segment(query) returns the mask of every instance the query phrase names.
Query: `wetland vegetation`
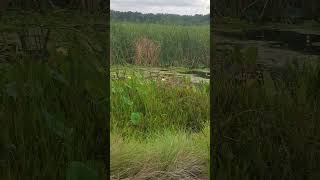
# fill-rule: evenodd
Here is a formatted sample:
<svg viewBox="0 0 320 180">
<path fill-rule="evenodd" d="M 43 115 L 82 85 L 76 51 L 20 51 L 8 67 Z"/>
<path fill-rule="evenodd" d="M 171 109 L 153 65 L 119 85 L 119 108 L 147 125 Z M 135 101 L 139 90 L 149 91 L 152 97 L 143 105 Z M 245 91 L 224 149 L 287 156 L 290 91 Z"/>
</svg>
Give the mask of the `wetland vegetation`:
<svg viewBox="0 0 320 180">
<path fill-rule="evenodd" d="M 106 86 L 107 72 L 105 68 L 106 42 L 106 14 L 100 12 L 95 14 L 81 12 L 77 10 L 68 10 L 52 11 L 45 13 L 14 10 L 8 10 L 1 13 L 1 25 L 0 90 L 0 121 L 1 125 L 0 164 L 0 179 L 12 180 L 25 179 L 93 179 L 106 179 L 107 143 L 107 133 L 108 96 Z M 47 49 L 40 49 L 34 48 L 34 44 L 30 43 L 24 46 L 20 43 L 35 41 L 43 47 L 47 44 Z M 40 30 L 50 30 L 48 37 Z M 27 37 L 29 41 L 24 41 L 21 37 Z M 104 27 L 102 32 L 96 27 Z"/>
<path fill-rule="evenodd" d="M 172 77 L 148 78 L 134 67 L 125 67 L 126 76 L 117 78 L 111 80 L 111 169 L 112 179 L 122 179 L 126 178 L 135 179 L 146 179 L 150 178 L 171 179 L 208 179 L 209 167 L 209 87 L 209 83 L 192 84 L 188 79 Z"/>
<path fill-rule="evenodd" d="M 319 124 L 320 115 L 319 106 L 319 76 L 320 72 L 318 39 L 319 31 L 319 3 L 315 1 L 270 1 L 266 0 L 250 1 L 214 1 L 215 14 L 214 25 L 214 53 L 212 71 L 214 69 L 211 99 L 213 97 L 213 136 L 215 141 L 213 145 L 214 155 L 211 160 L 215 179 L 227 180 L 237 179 L 319 179 L 320 157 L 319 145 L 320 141 Z"/>
<path fill-rule="evenodd" d="M 0 138 L 0 179 L 105 179 L 109 176 L 106 172 L 108 127 L 109 99 L 111 116 L 110 123 L 110 157 L 111 179 L 207 179 L 211 177 L 221 180 L 244 179 L 320 179 L 320 115 L 319 102 L 320 66 L 317 52 L 319 23 L 313 13 L 305 15 L 314 20 L 300 22 L 291 19 L 302 19 L 295 15 L 278 14 L 271 22 L 268 16 L 276 10 L 275 1 L 261 0 L 262 6 L 259 18 L 248 16 L 241 21 L 241 13 L 251 2 L 234 4 L 230 0 L 219 5 L 218 18 L 214 19 L 215 24 L 211 73 L 208 72 L 210 43 L 209 36 L 209 25 L 204 16 L 191 17 L 191 23 L 184 17 L 165 15 L 150 16 L 151 20 L 136 12 L 129 21 L 121 15 L 111 21 L 111 33 L 110 52 L 106 51 L 105 14 L 61 10 L 43 13 L 11 10 L 1 14 L 0 28 L 1 32 L 0 73 L 0 122 L 2 129 Z M 26 32 L 30 27 L 38 29 L 39 25 L 51 31 L 47 41 L 47 51 L 39 57 L 26 55 L 19 34 Z M 105 65 L 107 53 L 110 53 L 111 73 Z M 290 37 L 275 37 L 279 31 L 287 33 L 290 27 Z M 317 2 L 313 0 L 311 6 L 304 4 L 305 12 L 316 7 Z M 109 76 L 111 81 L 110 98 L 106 84 Z M 210 128 L 213 129 L 213 143 L 210 147 Z M 298 48 L 290 49 L 295 43 L 289 39 L 298 40 Z M 276 1 L 283 7 L 287 1 Z M 213 115 L 210 127 L 210 110 Z M 207 84 L 210 76 L 213 84 Z M 209 157 L 211 147 L 214 156 Z M 210 175 L 210 167 L 214 173 Z M 199 21 L 195 26 L 193 21 Z M 210 105 L 210 90 L 212 100 Z"/>
<path fill-rule="evenodd" d="M 209 24 L 193 25 L 182 24 L 176 21 L 174 23 L 148 22 L 152 15 L 145 15 L 145 21 L 139 22 L 136 17 L 132 16 L 130 21 L 124 21 L 118 18 L 131 13 L 119 13 L 116 19 L 111 17 L 111 130 L 111 179 L 209 179 L 210 128 L 209 123 L 210 116 L 209 93 L 209 53 L 210 49 L 209 38 Z M 183 19 L 177 15 L 158 15 L 159 19 L 164 19 L 172 17 Z M 190 16 L 185 22 L 196 17 Z"/>
</svg>

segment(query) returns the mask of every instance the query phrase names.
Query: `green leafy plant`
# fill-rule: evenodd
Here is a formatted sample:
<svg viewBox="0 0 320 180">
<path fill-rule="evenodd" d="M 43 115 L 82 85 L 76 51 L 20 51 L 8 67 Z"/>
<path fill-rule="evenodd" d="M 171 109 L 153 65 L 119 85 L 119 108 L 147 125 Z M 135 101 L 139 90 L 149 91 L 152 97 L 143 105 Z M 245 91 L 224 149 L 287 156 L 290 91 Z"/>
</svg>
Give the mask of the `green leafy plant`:
<svg viewBox="0 0 320 180">
<path fill-rule="evenodd" d="M 141 123 L 142 117 L 141 113 L 137 112 L 133 112 L 132 114 L 131 112 L 130 122 L 134 125 L 139 125 Z"/>
<path fill-rule="evenodd" d="M 102 178 L 99 178 L 98 173 L 97 171 L 91 168 L 90 168 L 83 163 L 75 161 L 74 161 L 70 163 L 68 167 L 67 172 L 66 180 L 99 180 Z"/>
</svg>

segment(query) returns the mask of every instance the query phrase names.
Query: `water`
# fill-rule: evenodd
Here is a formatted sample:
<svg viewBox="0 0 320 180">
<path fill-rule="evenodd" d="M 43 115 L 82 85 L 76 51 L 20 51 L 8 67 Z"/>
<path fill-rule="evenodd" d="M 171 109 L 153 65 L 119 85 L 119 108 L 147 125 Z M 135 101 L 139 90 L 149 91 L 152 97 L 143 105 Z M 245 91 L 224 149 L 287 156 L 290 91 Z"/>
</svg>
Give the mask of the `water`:
<svg viewBox="0 0 320 180">
<path fill-rule="evenodd" d="M 190 74 L 196 77 L 198 77 L 206 79 L 210 79 L 210 72 L 206 71 L 196 70 L 189 70 L 191 71 L 181 72 L 183 74 Z"/>
<path fill-rule="evenodd" d="M 271 47 L 287 49 L 300 52 L 305 54 L 320 55 L 320 35 L 318 34 L 305 33 L 301 33 L 293 31 L 287 31 L 275 29 L 263 29 L 255 30 L 257 29 L 253 29 L 249 30 L 245 30 L 244 33 L 247 40 L 266 41 L 270 42 L 269 45 Z"/>
<path fill-rule="evenodd" d="M 167 79 L 172 77 L 177 78 L 184 78 L 182 77 L 190 78 L 191 83 L 209 82 L 210 77 L 210 73 L 209 69 L 196 69 L 190 70 L 183 68 L 167 68 L 147 67 L 134 67 L 132 68 L 133 72 L 139 72 L 143 74 L 145 78 L 151 78 L 158 79 L 156 78 Z M 125 77 L 123 76 L 127 76 L 131 73 L 121 68 L 112 68 L 111 73 L 111 77 L 116 77 L 117 72 L 118 72 L 118 76 Z"/>
<path fill-rule="evenodd" d="M 222 59 L 232 52 L 234 46 L 237 45 L 242 49 L 246 48 L 250 46 L 254 46 L 258 48 L 258 63 L 267 64 L 274 66 L 281 66 L 285 64 L 285 62 L 290 61 L 295 59 L 299 59 L 305 61 L 316 61 L 320 60 L 320 32 L 315 32 L 303 30 L 286 30 L 267 28 L 259 29 L 237 30 L 215 30 L 215 38 L 216 56 L 218 56 L 213 58 L 222 58 Z"/>
</svg>

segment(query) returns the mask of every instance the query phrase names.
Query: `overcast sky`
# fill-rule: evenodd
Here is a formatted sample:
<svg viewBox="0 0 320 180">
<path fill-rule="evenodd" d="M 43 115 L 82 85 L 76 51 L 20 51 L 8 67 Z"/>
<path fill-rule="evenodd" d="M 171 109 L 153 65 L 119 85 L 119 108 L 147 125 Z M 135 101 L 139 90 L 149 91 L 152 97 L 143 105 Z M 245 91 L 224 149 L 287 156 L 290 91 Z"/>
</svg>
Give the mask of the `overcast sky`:
<svg viewBox="0 0 320 180">
<path fill-rule="evenodd" d="M 184 15 L 205 14 L 209 14 L 210 10 L 210 0 L 110 0 L 111 4 L 110 5 L 112 10 L 121 11 L 127 11 L 147 13 L 162 13 L 177 14 Z"/>
</svg>

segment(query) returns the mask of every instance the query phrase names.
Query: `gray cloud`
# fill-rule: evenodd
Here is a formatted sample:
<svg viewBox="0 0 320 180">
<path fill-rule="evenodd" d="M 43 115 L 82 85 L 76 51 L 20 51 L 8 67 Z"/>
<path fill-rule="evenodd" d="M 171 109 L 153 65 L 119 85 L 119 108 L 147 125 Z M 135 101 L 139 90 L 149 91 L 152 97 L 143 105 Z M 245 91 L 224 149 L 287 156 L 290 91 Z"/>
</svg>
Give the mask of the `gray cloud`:
<svg viewBox="0 0 320 180">
<path fill-rule="evenodd" d="M 210 0 L 111 0 L 111 9 L 121 11 L 136 11 L 144 13 L 160 13 L 181 14 L 186 14 L 190 15 L 195 14 L 209 14 Z"/>
<path fill-rule="evenodd" d="M 186 6 L 194 5 L 194 1 L 190 1 L 168 0 L 112 0 L 111 3 L 115 4 L 129 6 L 131 5 L 136 6 L 138 5 L 143 6 L 183 6 L 181 7 Z"/>
</svg>

